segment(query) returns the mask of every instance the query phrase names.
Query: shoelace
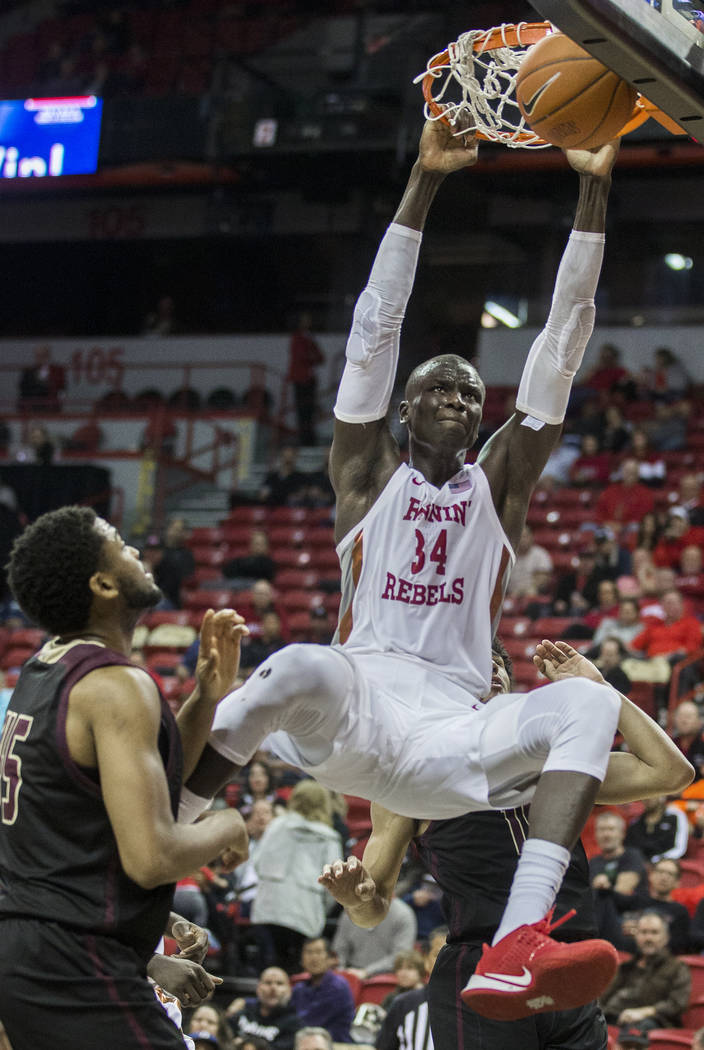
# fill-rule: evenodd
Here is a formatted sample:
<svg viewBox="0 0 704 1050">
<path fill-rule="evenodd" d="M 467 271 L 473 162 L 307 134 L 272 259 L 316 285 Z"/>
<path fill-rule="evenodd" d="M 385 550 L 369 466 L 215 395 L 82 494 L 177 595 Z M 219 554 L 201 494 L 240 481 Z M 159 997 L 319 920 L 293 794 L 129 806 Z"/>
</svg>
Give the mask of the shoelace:
<svg viewBox="0 0 704 1050">
<path fill-rule="evenodd" d="M 554 911 L 554 906 L 547 914 L 543 920 L 535 924 L 533 928 L 544 935 L 549 936 L 553 931 L 576 915 L 576 909 L 572 908 L 559 919 L 553 923 L 552 918 Z"/>
<path fill-rule="evenodd" d="M 522 964 L 525 960 L 526 950 L 533 951 L 544 945 L 545 941 L 551 932 L 570 919 L 576 914 L 576 910 L 572 909 L 555 922 L 551 922 L 554 911 L 553 907 L 543 919 L 536 923 L 520 928 L 520 933 L 505 953 L 502 962 L 508 967 Z"/>
</svg>

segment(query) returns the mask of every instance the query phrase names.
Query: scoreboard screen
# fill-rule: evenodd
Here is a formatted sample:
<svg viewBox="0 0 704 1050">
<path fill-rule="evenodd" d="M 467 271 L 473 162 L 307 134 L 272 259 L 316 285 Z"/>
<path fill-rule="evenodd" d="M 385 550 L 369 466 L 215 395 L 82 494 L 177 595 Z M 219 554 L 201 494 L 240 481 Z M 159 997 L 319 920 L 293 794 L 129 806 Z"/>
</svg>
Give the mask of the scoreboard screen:
<svg viewBox="0 0 704 1050">
<path fill-rule="evenodd" d="M 102 100 L 93 95 L 57 98 L 34 98 L 19 100 L 0 100 L 0 179 L 40 178 L 93 173 L 97 170 L 102 108 Z"/>
</svg>

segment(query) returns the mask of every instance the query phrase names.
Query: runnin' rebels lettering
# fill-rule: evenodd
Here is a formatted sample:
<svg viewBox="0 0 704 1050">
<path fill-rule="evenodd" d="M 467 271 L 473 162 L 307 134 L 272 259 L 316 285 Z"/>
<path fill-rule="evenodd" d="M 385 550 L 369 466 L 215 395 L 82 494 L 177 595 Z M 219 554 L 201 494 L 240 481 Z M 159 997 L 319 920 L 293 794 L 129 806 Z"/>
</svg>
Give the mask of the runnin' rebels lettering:
<svg viewBox="0 0 704 1050">
<path fill-rule="evenodd" d="M 461 604 L 464 598 L 464 577 L 427 584 L 409 580 L 387 571 L 385 587 L 381 595 L 382 599 L 412 605 L 435 606 L 439 604 Z M 448 505 L 431 502 L 425 503 L 415 497 L 410 497 L 402 521 L 424 520 L 430 523 L 438 522 L 466 526 L 467 513 L 472 501 L 464 499 Z M 410 575 L 416 575 L 425 567 L 427 562 L 434 563 L 436 576 L 445 576 L 447 557 L 447 529 L 442 529 L 430 550 L 426 552 L 426 538 L 420 530 L 415 531 L 416 547 L 415 556 L 410 567 Z"/>
<path fill-rule="evenodd" d="M 368 512 L 338 546 L 342 575 L 341 621 L 335 641 L 354 652 L 391 652 L 415 657 L 418 652 L 478 697 L 485 695 L 491 682 L 491 638 L 497 624 L 504 589 L 513 558 L 494 506 L 488 482 L 479 465 L 466 465 L 439 489 L 406 463 L 401 464 Z"/>
</svg>

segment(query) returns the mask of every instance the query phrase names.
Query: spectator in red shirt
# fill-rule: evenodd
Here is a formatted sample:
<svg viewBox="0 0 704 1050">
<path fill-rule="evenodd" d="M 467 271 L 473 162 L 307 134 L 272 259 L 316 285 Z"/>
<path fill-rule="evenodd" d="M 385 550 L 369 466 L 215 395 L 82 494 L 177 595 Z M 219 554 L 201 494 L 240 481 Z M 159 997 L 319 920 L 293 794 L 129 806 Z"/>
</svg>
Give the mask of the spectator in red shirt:
<svg viewBox="0 0 704 1050">
<path fill-rule="evenodd" d="M 644 653 L 649 659 L 663 654 L 672 662 L 682 659 L 696 651 L 702 645 L 702 624 L 695 616 L 685 615 L 683 598 L 680 592 L 673 588 L 662 594 L 661 604 L 665 615 L 663 621 L 652 621 L 631 641 L 630 649 Z"/>
<path fill-rule="evenodd" d="M 586 486 L 601 486 L 608 483 L 611 465 L 609 454 L 602 451 L 597 437 L 591 434 L 586 434 L 582 437 L 580 455 L 571 466 L 569 474 L 571 483 Z"/>
<path fill-rule="evenodd" d="M 623 461 L 621 473 L 622 480 L 608 486 L 601 494 L 597 502 L 595 510 L 598 520 L 618 531 L 621 526 L 638 523 L 644 515 L 654 510 L 654 498 L 651 490 L 639 482 L 639 462 L 635 459 L 629 458 Z"/>
<path fill-rule="evenodd" d="M 620 351 L 613 343 L 604 343 L 600 349 L 598 357 L 593 369 L 586 375 L 581 386 L 607 394 L 615 390 L 623 390 L 631 381 L 628 371 L 620 364 Z"/>
<path fill-rule="evenodd" d="M 291 336 L 288 378 L 293 385 L 298 423 L 299 441 L 302 445 L 314 445 L 316 441 L 314 421 L 317 408 L 315 367 L 324 362 L 324 355 L 310 333 L 311 321 L 310 314 L 305 313 L 301 315 L 298 328 Z"/>
<path fill-rule="evenodd" d="M 666 567 L 677 569 L 684 549 L 692 545 L 696 546 L 704 541 L 704 528 L 699 527 L 695 528 L 690 526 L 688 514 L 684 508 L 676 506 L 670 509 L 665 530 L 652 552 L 654 564 L 659 567 Z"/>
</svg>

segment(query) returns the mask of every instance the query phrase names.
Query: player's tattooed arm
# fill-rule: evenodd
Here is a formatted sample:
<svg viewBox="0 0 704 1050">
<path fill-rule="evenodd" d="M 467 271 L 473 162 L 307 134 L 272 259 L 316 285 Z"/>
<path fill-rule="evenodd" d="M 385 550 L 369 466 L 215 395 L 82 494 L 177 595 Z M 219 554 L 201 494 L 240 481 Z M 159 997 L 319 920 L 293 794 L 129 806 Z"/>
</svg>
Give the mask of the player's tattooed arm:
<svg viewBox="0 0 704 1050">
<path fill-rule="evenodd" d="M 385 918 L 393 898 L 402 862 L 416 829 L 416 821 L 396 815 L 376 804 L 371 804 L 372 832 L 365 848 L 362 861 L 352 856 L 346 861 L 340 860 L 325 866 L 319 880 L 342 906 L 356 925 L 367 928 L 376 926 Z"/>
</svg>

